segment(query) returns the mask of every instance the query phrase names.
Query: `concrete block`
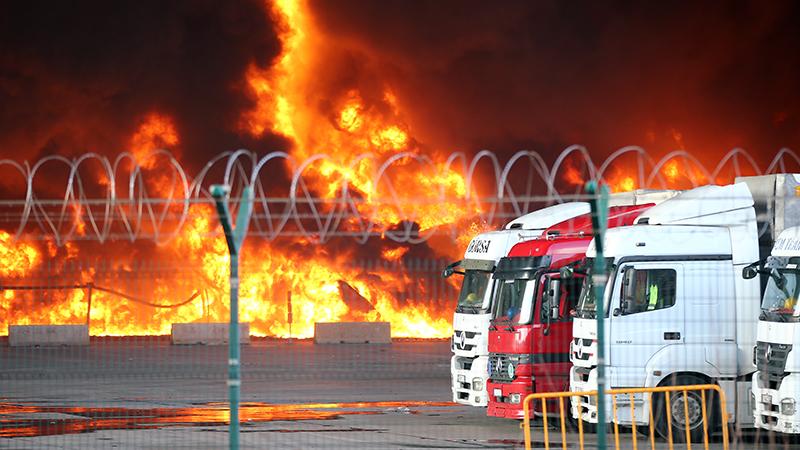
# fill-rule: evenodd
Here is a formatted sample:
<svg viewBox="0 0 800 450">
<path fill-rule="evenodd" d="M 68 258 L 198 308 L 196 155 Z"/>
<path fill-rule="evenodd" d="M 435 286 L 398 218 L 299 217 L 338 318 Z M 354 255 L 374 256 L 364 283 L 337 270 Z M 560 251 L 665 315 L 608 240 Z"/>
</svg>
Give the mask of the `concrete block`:
<svg viewBox="0 0 800 450">
<path fill-rule="evenodd" d="M 203 344 L 208 345 L 219 345 L 228 343 L 228 323 L 172 323 L 172 343 L 177 345 Z M 239 344 L 250 344 L 250 323 L 239 323 Z"/>
<path fill-rule="evenodd" d="M 228 343 L 229 327 L 229 323 L 173 323 L 171 330 L 171 342 L 176 345 L 197 344 L 216 345 Z M 250 344 L 250 327 L 249 323 L 240 323 L 239 328 L 240 332 L 239 341 L 240 344 Z"/>
<path fill-rule="evenodd" d="M 87 325 L 9 325 L 9 345 L 13 347 L 22 346 L 52 346 L 63 345 L 78 346 L 89 345 L 89 330 Z"/>
<path fill-rule="evenodd" d="M 325 323 L 316 322 L 314 330 L 314 338 L 316 344 L 364 343 L 379 344 L 387 344 L 391 343 L 391 331 L 389 322 L 347 322 Z"/>
</svg>

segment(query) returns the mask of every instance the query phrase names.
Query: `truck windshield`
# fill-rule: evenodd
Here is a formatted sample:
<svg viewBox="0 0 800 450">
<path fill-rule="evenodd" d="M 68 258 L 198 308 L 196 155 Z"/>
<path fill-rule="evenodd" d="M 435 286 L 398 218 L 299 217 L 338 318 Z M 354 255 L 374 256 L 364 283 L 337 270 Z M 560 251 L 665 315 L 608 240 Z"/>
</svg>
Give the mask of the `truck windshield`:
<svg viewBox="0 0 800 450">
<path fill-rule="evenodd" d="M 784 322 L 791 321 L 795 322 L 800 321 L 800 305 L 798 305 L 798 298 L 800 295 L 800 269 L 796 268 L 791 269 L 787 268 L 775 268 L 770 271 L 769 278 L 764 295 L 762 303 L 762 319 L 770 321 L 777 321 Z"/>
<path fill-rule="evenodd" d="M 495 298 L 495 304 L 493 314 L 493 320 L 500 323 L 515 324 L 526 324 L 530 322 L 531 317 L 533 293 L 536 283 L 534 279 L 517 279 L 513 280 L 498 280 Z"/>
<path fill-rule="evenodd" d="M 488 307 L 488 299 L 486 295 L 487 289 L 491 280 L 491 272 L 479 270 L 466 270 L 458 299 L 457 312 L 462 313 L 470 313 L 474 314 L 484 312 Z"/>
<path fill-rule="evenodd" d="M 597 301 L 591 280 L 594 268 L 594 258 L 587 258 L 586 263 L 588 269 L 586 277 L 584 279 L 576 311 L 578 317 L 583 318 L 596 318 Z M 607 273 L 613 274 L 615 270 L 613 263 L 613 258 L 606 258 L 606 265 Z M 608 301 L 604 303 L 606 317 L 608 313 Z M 612 282 L 607 284 L 607 286 L 613 286 L 613 275 L 608 280 Z M 610 295 L 606 294 L 606 297 L 610 299 Z"/>
</svg>

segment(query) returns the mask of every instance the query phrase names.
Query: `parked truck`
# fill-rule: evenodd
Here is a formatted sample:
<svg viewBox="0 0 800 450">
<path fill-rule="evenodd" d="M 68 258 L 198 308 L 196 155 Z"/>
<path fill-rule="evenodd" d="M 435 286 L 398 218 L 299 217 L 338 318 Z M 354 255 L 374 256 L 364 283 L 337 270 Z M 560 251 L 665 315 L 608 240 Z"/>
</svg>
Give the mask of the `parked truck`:
<svg viewBox="0 0 800 450">
<path fill-rule="evenodd" d="M 754 421 L 757 428 L 791 434 L 800 434 L 800 413 L 797 408 L 800 401 L 800 360 L 797 356 L 797 350 L 800 346 L 800 278 L 800 226 L 800 178 L 792 176 L 781 176 L 776 179 L 776 183 L 765 185 L 763 197 L 774 200 L 762 204 L 756 203 L 756 209 L 768 216 L 764 227 L 760 231 L 762 249 L 768 245 L 770 236 L 778 235 L 769 257 L 747 267 L 743 272 L 744 277 L 750 279 L 761 275 L 761 279 L 766 281 L 757 328 L 757 341 L 752 355 L 757 368 L 751 382 L 752 394 L 750 398 L 754 414 Z"/>
<path fill-rule="evenodd" d="M 482 233 L 474 237 L 469 244 L 462 260 L 453 263 L 444 268 L 443 277 L 449 277 L 455 273 L 464 275 L 454 315 L 453 326 L 451 368 L 451 388 L 454 402 L 476 406 L 487 406 L 486 390 L 488 350 L 487 339 L 494 282 L 491 276 L 497 263 L 514 244 L 540 235 L 546 229 L 554 224 L 589 212 L 589 204 L 584 202 L 569 202 L 543 208 L 515 219 L 501 230 Z"/>
<path fill-rule="evenodd" d="M 571 310 L 575 307 L 581 286 L 581 279 L 560 280 L 559 269 L 566 265 L 580 263 L 585 257 L 585 251 L 591 239 L 591 219 L 588 213 L 552 226 L 539 237 L 515 245 L 506 257 L 500 261 L 493 277 L 497 281 L 489 335 L 489 349 L 488 416 L 522 419 L 523 415 L 521 400 L 530 392 L 564 391 L 569 388 L 569 344 L 571 340 Z M 675 195 L 676 191 L 636 191 L 616 195 L 611 199 L 612 204 L 623 205 L 610 208 L 609 226 L 629 225 L 640 214 L 658 202 Z"/>
<path fill-rule="evenodd" d="M 713 383 L 719 385 L 726 393 L 728 418 L 742 428 L 753 427 L 753 418 L 750 393 L 751 375 L 757 370 L 753 358 L 761 290 L 760 280 L 742 278 L 743 267 L 758 259 L 773 238 L 767 226 L 774 218 L 775 207 L 753 207 L 774 203 L 775 186 L 793 177 L 784 174 L 755 177 L 741 177 L 734 185 L 698 187 L 650 209 L 639 217 L 634 225 L 610 229 L 605 234 L 604 255 L 609 271 L 603 300 L 606 314 L 604 343 L 606 384 L 608 388 L 630 388 Z M 673 439 L 682 440 L 688 427 L 692 441 L 702 439 L 704 405 L 708 419 L 707 430 L 710 434 L 719 424 L 718 403 L 712 394 L 689 391 L 687 395 L 672 395 L 668 406 L 664 394 L 635 394 L 632 409 L 628 401 L 618 402 L 615 422 L 624 425 L 651 425 L 663 437 L 669 437 L 668 423 L 672 424 Z M 574 392 L 597 390 L 597 338 L 596 299 L 590 281 L 591 269 L 584 281 L 574 322 L 571 355 L 570 389 Z M 594 397 L 572 398 L 571 408 L 572 416 L 590 423 L 597 423 L 597 407 Z M 586 251 L 589 259 L 597 257 L 594 239 Z M 611 402 L 606 402 L 606 418 L 613 419 Z M 655 423 L 649 423 L 651 406 Z"/>
</svg>

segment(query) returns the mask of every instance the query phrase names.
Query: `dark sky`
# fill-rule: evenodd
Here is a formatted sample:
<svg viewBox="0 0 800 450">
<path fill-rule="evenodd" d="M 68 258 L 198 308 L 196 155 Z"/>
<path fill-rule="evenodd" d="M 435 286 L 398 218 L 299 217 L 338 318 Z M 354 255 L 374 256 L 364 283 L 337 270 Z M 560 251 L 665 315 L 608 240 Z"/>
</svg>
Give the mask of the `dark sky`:
<svg viewBox="0 0 800 450">
<path fill-rule="evenodd" d="M 378 81 L 392 86 L 416 139 L 435 149 L 473 152 L 486 147 L 505 153 L 525 148 L 554 153 L 573 143 L 585 144 L 598 156 L 625 145 L 638 144 L 661 154 L 680 146 L 678 140 L 697 155 L 722 153 L 738 145 L 757 155 L 773 155 L 782 145 L 800 150 L 800 95 L 798 88 L 800 61 L 800 3 L 789 1 L 716 2 L 410 1 L 336 0 L 310 2 L 313 18 L 324 36 L 324 50 L 333 73 L 319 73 L 319 77 L 346 81 L 332 84 L 318 96 L 341 97 L 341 89 Z M 253 102 L 242 89 L 243 74 L 251 62 L 268 68 L 280 52 L 280 42 L 262 1 L 0 1 L 0 157 L 34 160 L 49 153 L 72 155 L 91 150 L 110 155 L 120 152 L 146 113 L 157 110 L 174 117 L 181 140 L 179 151 L 188 165 L 203 164 L 212 154 L 243 147 L 262 153 L 287 147 L 285 140 L 269 135 L 256 139 L 237 130 L 236 121 Z"/>
</svg>

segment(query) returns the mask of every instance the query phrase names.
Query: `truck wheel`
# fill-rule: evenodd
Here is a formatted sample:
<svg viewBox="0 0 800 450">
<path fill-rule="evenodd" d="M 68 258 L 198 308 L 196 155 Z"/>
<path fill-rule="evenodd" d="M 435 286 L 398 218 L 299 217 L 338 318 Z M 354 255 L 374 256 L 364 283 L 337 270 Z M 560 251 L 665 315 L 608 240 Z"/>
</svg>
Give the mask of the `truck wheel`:
<svg viewBox="0 0 800 450">
<path fill-rule="evenodd" d="M 665 407 L 666 397 L 665 393 L 654 395 L 653 413 L 656 431 L 661 438 L 668 440 L 669 436 L 667 413 L 669 413 L 672 427 L 672 437 L 674 442 L 686 442 L 686 430 L 688 426 L 691 442 L 699 443 L 703 441 L 703 426 L 702 397 L 700 391 L 687 391 L 686 402 L 688 406 L 688 425 L 686 421 L 686 412 L 684 404 L 684 397 L 682 391 L 670 392 L 670 404 Z M 707 427 L 709 438 L 714 431 L 717 424 L 716 414 L 715 392 L 706 392 L 706 414 L 709 423 Z M 665 385 L 673 386 L 703 384 L 707 382 L 697 377 L 690 375 L 680 375 L 669 380 Z"/>
</svg>

